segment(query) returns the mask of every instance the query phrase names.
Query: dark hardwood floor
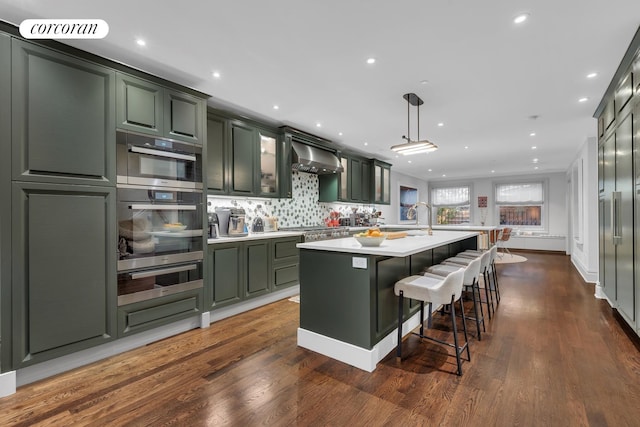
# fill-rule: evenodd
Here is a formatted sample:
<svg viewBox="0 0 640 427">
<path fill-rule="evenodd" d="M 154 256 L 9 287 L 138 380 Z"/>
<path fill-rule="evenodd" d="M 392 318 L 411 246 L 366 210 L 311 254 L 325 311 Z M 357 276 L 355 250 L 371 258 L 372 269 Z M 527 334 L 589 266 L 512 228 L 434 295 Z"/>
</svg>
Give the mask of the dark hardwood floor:
<svg viewBox="0 0 640 427">
<path fill-rule="evenodd" d="M 594 286 L 584 283 L 567 256 L 547 253 L 519 253 L 529 258 L 526 263 L 498 265 L 503 298 L 481 341 L 471 340 L 472 361 L 463 363 L 464 376 L 455 376 L 455 360 L 444 347 L 409 336 L 404 342 L 405 360 L 399 365 L 391 354 L 371 374 L 295 346 L 299 304 L 285 300 L 212 324 L 210 328 L 194 330 L 19 389 L 15 395 L 0 399 L 0 425 L 89 425 L 93 426 L 230 425 L 373 426 L 381 425 L 486 426 L 639 426 L 640 422 L 640 353 L 615 319 L 607 303 L 593 298 Z"/>
</svg>

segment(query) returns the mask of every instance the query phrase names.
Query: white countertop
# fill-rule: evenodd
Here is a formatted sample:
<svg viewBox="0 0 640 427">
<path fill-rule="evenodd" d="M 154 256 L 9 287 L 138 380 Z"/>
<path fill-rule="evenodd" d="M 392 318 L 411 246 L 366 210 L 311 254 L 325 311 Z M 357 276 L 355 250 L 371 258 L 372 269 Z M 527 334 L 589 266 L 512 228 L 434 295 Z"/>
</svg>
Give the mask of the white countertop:
<svg viewBox="0 0 640 427">
<path fill-rule="evenodd" d="M 249 235 L 240 237 L 229 237 L 209 238 L 207 242 L 209 244 L 213 244 L 235 242 L 253 240 L 268 239 L 285 237 L 300 236 L 304 234 L 303 232 L 281 231 L 275 231 L 277 232 L 254 233 L 249 233 Z"/>
<path fill-rule="evenodd" d="M 493 226 L 471 225 L 433 225 L 431 229 L 436 230 L 469 231 L 490 231 L 503 228 L 503 226 Z M 350 230 L 364 230 L 377 227 L 383 230 L 391 228 L 396 229 L 404 229 L 408 230 L 415 229 L 427 229 L 429 225 L 421 224 L 417 225 L 413 224 L 384 224 L 362 227 L 349 227 Z"/>
<path fill-rule="evenodd" d="M 438 230 L 434 232 L 432 236 L 410 236 L 403 238 L 387 240 L 383 241 L 381 245 L 377 247 L 364 247 L 359 244 L 354 237 L 302 243 L 297 244 L 297 248 L 316 250 L 359 254 L 404 257 L 478 235 L 479 232 Z"/>
</svg>

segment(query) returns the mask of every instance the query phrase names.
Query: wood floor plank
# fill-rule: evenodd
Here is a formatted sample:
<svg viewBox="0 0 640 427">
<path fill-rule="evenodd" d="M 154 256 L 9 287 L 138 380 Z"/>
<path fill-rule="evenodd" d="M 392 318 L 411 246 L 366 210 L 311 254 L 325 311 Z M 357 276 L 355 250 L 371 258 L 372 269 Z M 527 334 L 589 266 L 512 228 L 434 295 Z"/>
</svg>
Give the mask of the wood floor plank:
<svg viewBox="0 0 640 427">
<path fill-rule="evenodd" d="M 0 399 L 0 426 L 160 426 L 167 425 L 190 426 L 291 426 L 360 426 L 418 425 L 511 426 L 634 426 L 640 417 L 640 355 L 605 301 L 595 300 L 593 285 L 584 283 L 567 256 L 549 253 L 526 253 L 526 263 L 498 265 L 502 298 L 491 320 L 487 319 L 482 341 L 471 340 L 472 361 L 463 363 L 463 377 L 456 376 L 452 350 L 412 336 L 403 341 L 404 360 L 399 364 L 392 353 L 381 362 L 372 374 L 296 346 L 296 333 L 299 322 L 299 304 L 285 300 L 212 324 L 209 328 L 193 330 L 18 389 L 17 394 Z M 449 317 L 436 315 L 433 333 L 448 337 Z"/>
</svg>

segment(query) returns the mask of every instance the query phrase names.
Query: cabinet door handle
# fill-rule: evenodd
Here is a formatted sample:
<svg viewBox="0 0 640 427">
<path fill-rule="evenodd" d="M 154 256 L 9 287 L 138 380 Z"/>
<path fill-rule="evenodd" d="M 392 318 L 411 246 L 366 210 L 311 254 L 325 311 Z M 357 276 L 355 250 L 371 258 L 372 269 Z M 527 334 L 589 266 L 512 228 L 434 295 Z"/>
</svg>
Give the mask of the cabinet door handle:
<svg viewBox="0 0 640 427">
<path fill-rule="evenodd" d="M 620 205 L 621 192 L 615 191 L 617 192 L 612 192 L 612 221 L 611 219 L 612 227 L 612 238 L 614 245 L 620 242 L 622 238 L 622 233 L 621 233 L 619 217 L 620 213 Z"/>
<path fill-rule="evenodd" d="M 194 162 L 196 161 L 196 157 L 192 155 L 183 154 L 164 151 L 135 146 L 130 147 L 130 151 L 135 153 L 151 155 L 170 158 L 190 161 Z"/>
<path fill-rule="evenodd" d="M 175 210 L 179 211 L 186 210 L 196 210 L 196 205 L 171 205 L 149 204 L 133 204 L 128 207 L 133 210 Z"/>
<path fill-rule="evenodd" d="M 196 263 L 188 265 L 170 268 L 159 269 L 148 271 L 141 272 L 137 273 L 129 273 L 132 280 L 143 278 L 151 277 L 160 275 L 173 273 L 187 271 L 195 270 L 197 267 Z"/>
</svg>

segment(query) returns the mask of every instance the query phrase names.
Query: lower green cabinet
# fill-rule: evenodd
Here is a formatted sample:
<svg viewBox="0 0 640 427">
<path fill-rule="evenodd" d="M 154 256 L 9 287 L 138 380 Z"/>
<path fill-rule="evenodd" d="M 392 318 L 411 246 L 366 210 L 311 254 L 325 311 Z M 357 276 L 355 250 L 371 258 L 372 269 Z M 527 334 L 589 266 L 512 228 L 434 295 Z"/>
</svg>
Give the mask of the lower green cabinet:
<svg viewBox="0 0 640 427">
<path fill-rule="evenodd" d="M 12 292 L 11 297 L 13 332 L 12 368 L 16 369 L 101 344 L 115 338 L 116 276 L 115 219 L 115 188 L 106 187 L 14 182 L 12 186 Z"/>
<path fill-rule="evenodd" d="M 298 270 L 299 256 L 296 244 L 300 242 L 300 236 L 278 238 L 269 238 L 210 244 L 208 248 L 208 277 L 206 281 L 210 295 L 205 306 L 212 310 L 299 284 Z"/>
<path fill-rule="evenodd" d="M 203 294 L 203 289 L 200 288 L 149 300 L 118 307 L 118 334 L 120 337 L 150 329 L 176 321 L 191 317 L 201 313 Z"/>
</svg>

